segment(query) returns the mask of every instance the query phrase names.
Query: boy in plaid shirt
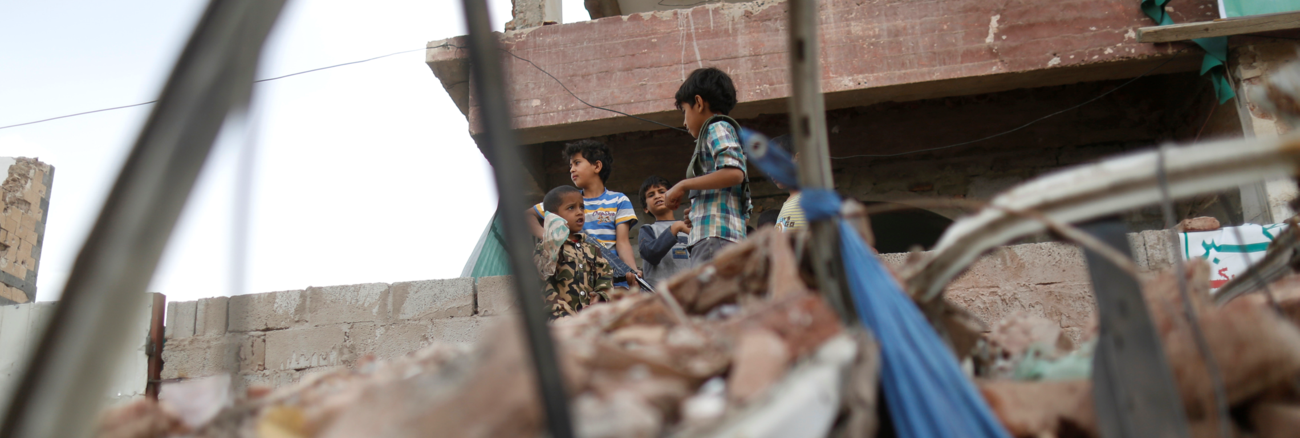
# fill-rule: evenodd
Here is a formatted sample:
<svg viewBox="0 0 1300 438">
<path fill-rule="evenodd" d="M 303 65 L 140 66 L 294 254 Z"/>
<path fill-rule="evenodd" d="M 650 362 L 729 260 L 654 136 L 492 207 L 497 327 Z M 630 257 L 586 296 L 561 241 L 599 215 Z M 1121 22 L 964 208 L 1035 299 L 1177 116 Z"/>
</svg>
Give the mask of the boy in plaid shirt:
<svg viewBox="0 0 1300 438">
<path fill-rule="evenodd" d="M 686 196 L 690 198 L 689 219 L 693 226 L 688 241 L 691 264 L 695 266 L 709 262 L 721 248 L 745 238 L 747 221 L 751 210 L 751 203 L 746 167 L 746 159 L 739 142 L 739 124 L 727 115 L 737 104 L 735 88 L 729 76 L 719 69 L 710 67 L 694 70 L 675 94 L 675 106 L 684 113 L 684 125 L 696 139 L 695 149 L 685 179 L 676 184 L 665 194 L 667 207 L 675 210 Z"/>
</svg>

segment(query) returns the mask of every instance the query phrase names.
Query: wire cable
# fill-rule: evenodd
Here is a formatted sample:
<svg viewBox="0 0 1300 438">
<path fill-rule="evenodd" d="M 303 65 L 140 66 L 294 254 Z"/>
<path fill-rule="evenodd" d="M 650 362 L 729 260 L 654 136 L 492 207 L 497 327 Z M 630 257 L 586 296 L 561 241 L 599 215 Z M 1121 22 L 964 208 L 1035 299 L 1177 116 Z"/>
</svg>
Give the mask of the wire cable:
<svg viewBox="0 0 1300 438">
<path fill-rule="evenodd" d="M 303 74 L 371 61 L 406 53 L 442 47 L 451 46 L 450 44 L 446 43 L 442 45 L 396 52 L 371 58 L 306 70 L 275 77 L 260 79 L 253 81 L 256 83 L 266 82 L 290 77 Z M 46 122 L 66 118 L 96 113 L 135 107 L 152 104 L 158 102 L 156 100 L 134 104 L 101 109 L 65 115 L 39 120 L 4 126 L 0 126 L 0 130 Z"/>
<path fill-rule="evenodd" d="M 1054 116 L 1077 109 L 1096 101 L 1136 81 L 1165 66 L 1175 58 L 1171 57 L 1159 65 L 1129 80 L 1118 86 L 1080 104 L 1052 113 L 1006 131 L 969 141 L 937 147 L 891 154 L 865 154 L 836 157 L 831 157 L 832 160 L 840 160 L 854 158 L 886 158 L 947 149 L 968 145 L 1007 135 L 1018 131 Z"/>
</svg>

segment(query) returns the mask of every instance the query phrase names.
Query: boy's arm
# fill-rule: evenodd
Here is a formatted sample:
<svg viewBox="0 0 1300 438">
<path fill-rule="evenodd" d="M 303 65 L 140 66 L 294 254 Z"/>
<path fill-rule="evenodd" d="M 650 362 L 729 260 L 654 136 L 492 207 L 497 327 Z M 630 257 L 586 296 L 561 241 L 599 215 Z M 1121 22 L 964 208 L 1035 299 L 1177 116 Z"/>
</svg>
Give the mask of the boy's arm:
<svg viewBox="0 0 1300 438">
<path fill-rule="evenodd" d="M 535 238 L 540 239 L 544 239 L 544 229 L 541 222 L 541 219 L 538 214 L 538 206 L 534 206 L 526 210 L 528 229 Z"/>
<path fill-rule="evenodd" d="M 745 178 L 745 172 L 738 168 L 732 167 L 727 167 L 714 172 L 681 181 L 675 185 L 665 194 L 667 207 L 674 210 L 678 208 L 686 193 L 693 190 L 713 190 L 731 187 L 743 183 Z"/>
<path fill-rule="evenodd" d="M 638 276 L 642 275 L 641 271 L 636 266 L 630 243 L 629 244 L 630 223 L 623 223 L 616 226 L 616 236 L 615 245 L 618 257 L 630 268 L 633 273 Z"/>
<path fill-rule="evenodd" d="M 677 236 L 670 231 L 655 237 L 653 229 L 643 227 L 640 232 L 639 242 L 640 252 L 642 259 L 651 265 L 658 265 L 662 258 L 666 256 L 677 242 Z"/>
</svg>

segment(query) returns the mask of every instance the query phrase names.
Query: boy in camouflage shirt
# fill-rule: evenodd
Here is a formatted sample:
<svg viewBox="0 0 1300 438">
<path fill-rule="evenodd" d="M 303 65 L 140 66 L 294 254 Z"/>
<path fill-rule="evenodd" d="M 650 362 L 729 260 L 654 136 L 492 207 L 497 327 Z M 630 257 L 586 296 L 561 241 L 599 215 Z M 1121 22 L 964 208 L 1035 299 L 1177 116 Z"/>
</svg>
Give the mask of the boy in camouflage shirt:
<svg viewBox="0 0 1300 438">
<path fill-rule="evenodd" d="M 590 304 L 609 300 L 608 294 L 613 284 L 613 270 L 596 246 L 597 242 L 582 232 L 585 212 L 584 202 L 581 192 L 573 186 L 560 186 L 548 192 L 542 203 L 546 212 L 543 221 L 544 234 L 535 251 L 534 260 L 544 284 L 544 293 L 552 318 L 574 314 Z"/>
</svg>

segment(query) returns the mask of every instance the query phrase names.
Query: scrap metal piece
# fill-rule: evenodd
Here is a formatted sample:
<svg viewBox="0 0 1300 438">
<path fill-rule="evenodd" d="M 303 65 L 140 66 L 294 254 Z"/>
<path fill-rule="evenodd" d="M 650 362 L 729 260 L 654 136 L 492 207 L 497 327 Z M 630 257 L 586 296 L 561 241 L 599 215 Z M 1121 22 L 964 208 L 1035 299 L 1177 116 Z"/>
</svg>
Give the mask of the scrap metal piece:
<svg viewBox="0 0 1300 438">
<path fill-rule="evenodd" d="M 1114 157 L 1098 163 L 1071 168 L 1047 174 L 1021 184 L 994 198 L 989 204 L 993 207 L 954 222 L 936 245 L 932 255 L 921 269 L 907 279 L 907 291 L 922 301 L 930 301 L 937 297 L 946 285 L 985 252 L 1005 243 L 1045 230 L 1047 226 L 1042 221 L 1016 214 L 1011 211 L 1030 211 L 1056 222 L 1069 223 L 1084 221 L 1159 202 L 1161 195 L 1156 173 L 1157 150 L 1149 150 Z M 1234 188 L 1242 184 L 1267 179 L 1292 176 L 1300 172 L 1300 132 L 1272 139 L 1237 139 L 1168 148 L 1166 158 L 1170 196 L 1176 198 Z"/>
<path fill-rule="evenodd" d="M 1137 279 L 1091 249 L 1083 248 L 1097 303 L 1100 330 L 1093 364 L 1094 402 L 1101 436 L 1106 438 L 1121 437 L 1188 437 L 1190 433 L 1180 397 L 1158 335 L 1153 324 Z M 1125 254 L 1130 253 L 1126 238 L 1127 228 L 1119 217 L 1112 217 L 1079 227 Z"/>
<path fill-rule="evenodd" d="M 142 297 L 183 207 L 228 113 L 247 107 L 262 46 L 283 7 L 284 0 L 229 0 L 210 2 L 176 64 L 78 256 L 59 303 L 25 369 L 0 426 L 0 437 L 88 437 L 113 373 L 103 370 L 125 343 L 132 340 L 130 325 L 142 316 L 137 297 Z"/>
</svg>

